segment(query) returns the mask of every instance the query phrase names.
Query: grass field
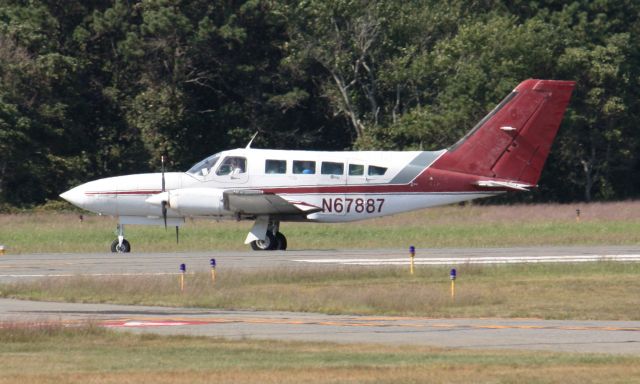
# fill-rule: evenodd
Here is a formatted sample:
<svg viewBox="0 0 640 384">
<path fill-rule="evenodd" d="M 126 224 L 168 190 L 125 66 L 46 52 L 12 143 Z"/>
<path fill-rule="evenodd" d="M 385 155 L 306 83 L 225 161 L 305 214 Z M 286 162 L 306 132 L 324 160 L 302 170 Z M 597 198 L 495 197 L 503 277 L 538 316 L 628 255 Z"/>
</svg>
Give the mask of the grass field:
<svg viewBox="0 0 640 384">
<path fill-rule="evenodd" d="M 418 267 L 414 275 L 410 276 L 406 268 L 300 268 L 253 272 L 219 269 L 214 287 L 207 273 L 186 276 L 185 293 L 180 292 L 177 276 L 151 277 L 113 277 L 93 278 L 81 277 L 48 279 L 0 285 L 0 297 L 55 301 L 156 305 L 235 309 L 278 310 L 343 314 L 373 314 L 438 317 L 530 317 L 550 319 L 613 320 L 640 320 L 640 307 L 636 304 L 640 293 L 640 264 L 599 262 L 575 265 L 553 264 L 491 266 L 465 265 L 459 266 L 455 301 L 450 296 L 449 269 L 444 267 Z"/>
<path fill-rule="evenodd" d="M 465 247 L 497 247 L 551 245 L 609 245 L 640 244 L 640 202 L 618 202 L 574 205 L 533 205 L 491 206 L 465 205 L 441 207 L 355 223 L 337 224 L 283 223 L 281 229 L 287 236 L 290 249 L 381 248 L 406 248 L 410 244 L 422 248 Z M 0 215 L 0 244 L 6 245 L 8 253 L 77 252 L 107 252 L 115 236 L 116 219 L 85 214 L 83 222 L 79 222 L 77 213 L 32 213 Z M 131 241 L 133 252 L 216 250 L 243 250 L 248 248 L 242 243 L 252 223 L 248 222 L 190 220 L 181 232 L 180 244 L 176 244 L 173 228 L 166 232 L 162 227 L 126 226 L 126 237 Z M 576 222 L 576 209 L 581 209 L 581 221 Z"/>
<path fill-rule="evenodd" d="M 640 357 L 536 352 L 455 350 L 401 346 L 351 345 L 215 339 L 196 337 L 121 334 L 90 325 L 69 329 L 59 324 L 0 324 L 0 383 L 211 383 L 420 383 L 424 382 L 531 383 L 640 383 Z M 187 275 L 185 293 L 180 292 L 177 277 L 124 277 L 44 279 L 0 286 L 0 297 L 46 300 L 297 311 L 441 317 L 529 317 L 561 319 L 639 320 L 640 264 L 598 262 L 572 265 L 458 266 L 457 297 L 452 301 L 449 292 L 448 267 L 418 267 L 412 277 L 405 268 L 306 268 L 249 272 L 219 268 L 215 286 L 207 274 Z M 353 224 L 282 224 L 292 249 L 374 248 L 439 247 L 496 247 L 550 245 L 640 245 L 640 202 L 581 205 L 449 206 Z M 56 252 L 105 252 L 113 238 L 114 219 L 87 215 L 81 224 L 76 214 L 32 213 L 0 216 L 0 244 L 7 245 L 9 253 Z M 126 229 L 134 251 L 245 250 L 242 242 L 251 223 L 194 221 L 183 228 L 180 245 L 176 245 L 172 230 L 131 226 Z M 576 222 L 575 209 L 581 209 L 581 220 Z"/>
<path fill-rule="evenodd" d="M 0 383 L 212 383 L 421 383 L 425 382 L 518 383 L 526 382 L 539 383 L 561 382 L 566 383 L 629 383 L 640 382 L 640 358 L 631 356 L 585 355 L 561 353 L 502 351 L 471 351 L 413 347 L 260 341 L 232 341 L 202 337 L 139 335 L 118 333 L 89 325 L 73 329 L 54 324 L 26 327 L 0 323 Z"/>
</svg>

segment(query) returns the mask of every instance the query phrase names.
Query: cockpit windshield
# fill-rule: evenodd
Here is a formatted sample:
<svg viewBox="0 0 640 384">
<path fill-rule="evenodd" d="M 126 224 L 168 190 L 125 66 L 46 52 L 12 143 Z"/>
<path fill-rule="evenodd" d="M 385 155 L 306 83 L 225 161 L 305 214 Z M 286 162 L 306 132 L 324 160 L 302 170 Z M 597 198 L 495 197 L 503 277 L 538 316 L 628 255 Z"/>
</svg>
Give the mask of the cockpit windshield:
<svg viewBox="0 0 640 384">
<path fill-rule="evenodd" d="M 187 173 L 198 176 L 205 176 L 212 172 L 216 164 L 220 158 L 220 154 L 215 154 L 210 156 L 203 160 L 197 163 L 188 170 Z"/>
</svg>

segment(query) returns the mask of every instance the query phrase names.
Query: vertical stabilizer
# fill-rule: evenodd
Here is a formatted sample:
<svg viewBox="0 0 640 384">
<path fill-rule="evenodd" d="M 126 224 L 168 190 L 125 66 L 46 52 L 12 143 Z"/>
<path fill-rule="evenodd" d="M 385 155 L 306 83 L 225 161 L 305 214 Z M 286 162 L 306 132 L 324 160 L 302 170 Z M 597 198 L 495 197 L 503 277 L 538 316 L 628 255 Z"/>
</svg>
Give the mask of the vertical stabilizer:
<svg viewBox="0 0 640 384">
<path fill-rule="evenodd" d="M 503 180 L 525 185 L 536 185 L 569 101 L 575 82 L 571 81 L 541 80 L 531 79 L 521 83 L 492 111 L 484 118 L 464 137 L 433 164 L 433 168 Z"/>
</svg>

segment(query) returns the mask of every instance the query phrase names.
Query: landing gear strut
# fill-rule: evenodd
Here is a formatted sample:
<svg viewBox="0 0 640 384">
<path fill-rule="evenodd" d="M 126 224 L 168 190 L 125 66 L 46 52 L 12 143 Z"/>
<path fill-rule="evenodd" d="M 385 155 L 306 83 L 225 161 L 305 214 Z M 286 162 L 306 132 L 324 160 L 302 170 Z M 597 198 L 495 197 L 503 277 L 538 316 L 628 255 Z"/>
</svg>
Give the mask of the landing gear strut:
<svg viewBox="0 0 640 384">
<path fill-rule="evenodd" d="M 265 240 L 256 240 L 251 242 L 250 244 L 253 250 L 259 251 L 270 250 L 286 250 L 287 246 L 287 242 L 286 238 L 279 230 L 279 222 L 270 222 L 266 233 Z"/>
<path fill-rule="evenodd" d="M 124 224 L 117 224 L 117 230 L 118 238 L 112 242 L 111 247 L 111 252 L 118 253 L 129 253 L 131 248 L 129 243 L 124 237 Z"/>
</svg>

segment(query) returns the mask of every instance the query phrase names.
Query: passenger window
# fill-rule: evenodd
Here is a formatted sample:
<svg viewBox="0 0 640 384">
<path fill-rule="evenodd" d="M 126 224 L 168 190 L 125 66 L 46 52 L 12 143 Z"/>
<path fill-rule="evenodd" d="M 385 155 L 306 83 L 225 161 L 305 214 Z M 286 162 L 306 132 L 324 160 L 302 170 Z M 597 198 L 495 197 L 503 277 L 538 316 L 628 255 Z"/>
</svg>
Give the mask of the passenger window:
<svg viewBox="0 0 640 384">
<path fill-rule="evenodd" d="M 344 164 L 342 163 L 328 162 L 322 162 L 321 170 L 321 174 L 330 175 L 343 175 L 344 173 Z"/>
<path fill-rule="evenodd" d="M 387 169 L 388 168 L 376 166 L 369 166 L 368 171 L 368 175 L 371 176 L 381 176 L 385 174 Z"/>
<path fill-rule="evenodd" d="M 219 167 L 215 174 L 222 176 L 222 175 L 237 174 L 246 173 L 246 158 L 242 157 L 227 157 Z"/>
<path fill-rule="evenodd" d="M 296 174 L 315 174 L 316 169 L 316 165 L 315 161 L 298 161 L 294 160 L 293 163 L 293 173 Z"/>
<path fill-rule="evenodd" d="M 265 173 L 268 174 L 285 174 L 286 172 L 286 161 L 284 160 L 266 160 L 265 165 Z"/>
<path fill-rule="evenodd" d="M 352 176 L 363 176 L 364 174 L 364 165 L 356 164 L 349 164 L 349 175 Z"/>
</svg>

